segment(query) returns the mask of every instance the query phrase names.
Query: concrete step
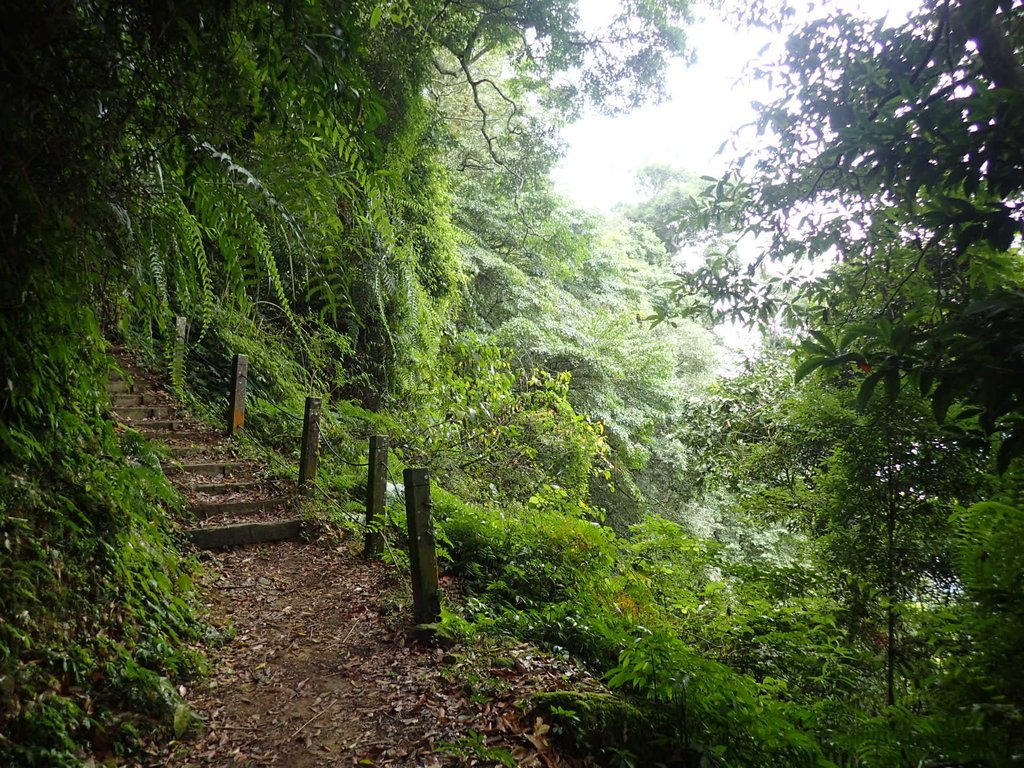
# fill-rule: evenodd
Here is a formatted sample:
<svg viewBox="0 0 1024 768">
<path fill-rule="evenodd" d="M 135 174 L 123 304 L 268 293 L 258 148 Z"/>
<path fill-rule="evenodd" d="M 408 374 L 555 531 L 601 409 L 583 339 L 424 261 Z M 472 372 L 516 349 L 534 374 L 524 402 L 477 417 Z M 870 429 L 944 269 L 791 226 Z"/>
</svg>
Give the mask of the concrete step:
<svg viewBox="0 0 1024 768">
<path fill-rule="evenodd" d="M 205 448 L 211 437 L 217 438 L 221 436 L 206 431 L 184 428 L 188 426 L 181 422 L 174 422 L 183 425 L 179 429 L 167 429 L 165 424 L 158 422 L 144 422 L 134 423 L 126 422 L 125 425 L 139 431 L 150 440 L 161 441 L 170 446 L 195 443 Z"/>
<path fill-rule="evenodd" d="M 148 427 L 156 424 L 175 423 L 164 421 L 146 421 L 153 419 L 170 419 L 175 416 L 177 410 L 174 406 L 166 405 L 114 406 L 114 409 L 118 416 L 136 422 L 146 422 Z"/>
<path fill-rule="evenodd" d="M 247 481 L 228 481 L 216 483 L 198 483 L 188 486 L 189 490 L 196 492 L 210 494 L 217 494 L 228 493 L 246 490 L 259 487 L 264 485 L 264 481 L 256 480 L 249 480 Z"/>
<path fill-rule="evenodd" d="M 192 492 L 216 495 L 259 488 L 264 482 L 254 479 L 260 469 L 258 463 L 230 460 L 234 449 L 214 430 L 196 428 L 195 423 L 176 418 L 178 411 L 149 373 L 129 367 L 123 371 L 110 371 L 107 388 L 115 414 L 125 425 L 138 430 L 149 439 L 165 442 L 163 447 L 175 460 L 164 462 L 165 472 L 180 486 Z M 216 525 L 216 518 L 238 520 L 250 516 L 272 517 L 289 514 L 292 497 L 278 495 L 270 498 L 239 501 L 209 501 L 193 504 L 190 509 L 196 519 L 214 523 L 208 527 L 191 529 L 185 532 L 196 548 L 213 549 L 302 538 L 304 523 L 298 518 L 291 518 Z M 236 482 L 226 479 L 237 472 L 247 479 Z M 184 473 L 198 477 L 183 478 Z M 205 478 L 209 481 L 192 482 Z"/>
<path fill-rule="evenodd" d="M 190 435 L 200 435 L 207 436 L 206 432 L 200 433 L 193 430 L 189 430 L 189 423 L 181 420 L 169 419 L 167 420 L 152 420 L 136 422 L 128 422 L 134 427 L 145 433 L 152 438 L 160 438 Z"/>
<path fill-rule="evenodd" d="M 159 395 L 147 393 L 126 393 L 112 395 L 112 405 L 115 410 L 127 407 L 148 406 L 159 406 L 164 404 Z"/>
<path fill-rule="evenodd" d="M 193 545 L 200 549 L 214 549 L 232 546 L 241 546 L 297 539 L 302 538 L 303 528 L 303 521 L 297 518 L 263 523 L 248 523 L 190 530 L 186 532 Z"/>
<path fill-rule="evenodd" d="M 240 472 L 255 471 L 256 467 L 252 464 L 239 462 L 197 463 L 192 464 L 177 462 L 165 464 L 164 468 L 165 474 L 175 474 L 180 473 L 211 477 L 215 477 L 219 475 L 232 475 Z"/>
<path fill-rule="evenodd" d="M 173 458 L 185 458 L 202 453 L 208 449 L 208 446 L 197 444 L 189 445 L 169 445 L 164 447 Z"/>
<path fill-rule="evenodd" d="M 273 497 L 267 499 L 225 502 L 219 502 L 199 503 L 191 505 L 190 510 L 195 517 L 205 519 L 218 515 L 239 516 L 272 512 L 280 507 L 287 507 L 291 500 L 289 497 Z"/>
</svg>

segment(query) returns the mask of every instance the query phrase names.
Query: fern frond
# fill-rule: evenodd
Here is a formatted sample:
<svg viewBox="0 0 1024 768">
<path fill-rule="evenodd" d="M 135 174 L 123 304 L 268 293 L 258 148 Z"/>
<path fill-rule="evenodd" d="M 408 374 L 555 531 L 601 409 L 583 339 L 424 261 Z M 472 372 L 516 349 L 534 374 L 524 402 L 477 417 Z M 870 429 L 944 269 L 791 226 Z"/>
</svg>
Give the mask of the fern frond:
<svg viewBox="0 0 1024 768">
<path fill-rule="evenodd" d="M 265 226 L 259 221 L 248 201 L 237 188 L 231 185 L 225 190 L 230 199 L 230 216 L 238 234 L 242 236 L 256 258 L 259 265 L 264 271 L 281 310 L 299 341 L 304 344 L 304 336 L 299 323 L 291 308 L 291 304 L 277 264 L 271 241 Z"/>
<path fill-rule="evenodd" d="M 160 255 L 157 251 L 155 246 L 151 246 L 148 257 L 149 268 L 162 307 L 167 310 L 166 314 L 169 314 L 170 306 L 170 298 L 168 288 L 164 262 Z"/>
<path fill-rule="evenodd" d="M 261 197 L 279 216 L 280 220 L 292 234 L 300 248 L 309 254 L 310 250 L 302 229 L 296 219 L 288 209 L 254 173 L 244 166 L 238 163 L 227 153 L 216 149 L 207 142 L 203 142 L 199 147 L 225 167 L 229 181 L 240 180 L 245 188 L 250 188 L 256 191 Z"/>
<path fill-rule="evenodd" d="M 200 325 L 199 338 L 203 338 L 209 327 L 212 316 L 214 294 L 211 270 L 204 243 L 201 225 L 189 209 L 180 195 L 173 195 L 172 205 L 177 215 L 176 220 L 180 240 L 192 264 L 198 273 L 199 313 Z"/>
</svg>

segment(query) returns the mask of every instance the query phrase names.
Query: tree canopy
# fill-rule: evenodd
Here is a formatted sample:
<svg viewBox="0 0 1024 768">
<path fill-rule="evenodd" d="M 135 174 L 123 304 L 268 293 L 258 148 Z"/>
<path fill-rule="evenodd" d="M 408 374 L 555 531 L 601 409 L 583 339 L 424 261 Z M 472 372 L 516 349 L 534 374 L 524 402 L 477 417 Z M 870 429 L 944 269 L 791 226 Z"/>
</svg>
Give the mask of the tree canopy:
<svg viewBox="0 0 1024 768">
<path fill-rule="evenodd" d="M 882 383 L 891 400 L 905 384 L 931 397 L 937 415 L 942 418 L 954 400 L 975 404 L 981 430 L 1003 440 L 1002 467 L 1021 450 L 1021 350 L 1014 340 L 1020 325 L 1021 145 L 1021 9 L 1017 3 L 993 2 L 928 2 L 905 23 L 893 26 L 836 12 L 809 23 L 789 38 L 784 59 L 758 72 L 780 91 L 777 101 L 762 108 L 757 128 L 766 141 L 710 192 L 715 201 L 704 215 L 768 238 L 760 261 L 826 260 L 835 266 L 818 279 L 772 278 L 774 290 L 756 289 L 758 263 L 725 279 L 704 268 L 691 280 L 764 321 L 783 315 L 816 333 L 808 340 L 806 373 L 817 367 L 860 367 L 864 400 Z"/>
</svg>

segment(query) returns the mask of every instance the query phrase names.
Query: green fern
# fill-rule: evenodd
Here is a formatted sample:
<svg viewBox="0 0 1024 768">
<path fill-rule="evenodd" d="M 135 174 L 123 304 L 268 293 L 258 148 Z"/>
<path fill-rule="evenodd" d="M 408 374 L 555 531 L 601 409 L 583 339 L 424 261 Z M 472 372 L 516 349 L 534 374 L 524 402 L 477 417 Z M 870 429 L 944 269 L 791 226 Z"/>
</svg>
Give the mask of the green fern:
<svg viewBox="0 0 1024 768">
<path fill-rule="evenodd" d="M 176 215 L 176 222 L 180 244 L 198 273 L 199 317 L 200 322 L 199 339 L 203 338 L 208 330 L 212 316 L 214 297 L 213 284 L 209 262 L 204 244 L 202 226 L 189 209 L 180 195 L 173 195 L 172 206 Z"/>
<path fill-rule="evenodd" d="M 300 325 L 292 310 L 285 286 L 280 274 L 269 236 L 265 227 L 258 219 L 247 201 L 233 185 L 229 190 L 231 219 L 239 234 L 244 236 L 251 251 L 257 258 L 259 264 L 265 272 L 281 310 L 299 340 L 303 335 Z"/>
</svg>

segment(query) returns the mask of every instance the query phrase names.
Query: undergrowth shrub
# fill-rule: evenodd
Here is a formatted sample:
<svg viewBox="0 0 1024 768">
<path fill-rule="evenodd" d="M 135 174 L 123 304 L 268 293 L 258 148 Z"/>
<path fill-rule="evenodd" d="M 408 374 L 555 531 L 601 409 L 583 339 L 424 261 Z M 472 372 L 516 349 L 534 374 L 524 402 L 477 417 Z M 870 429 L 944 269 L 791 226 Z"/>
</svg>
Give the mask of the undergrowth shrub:
<svg viewBox="0 0 1024 768">
<path fill-rule="evenodd" d="M 510 351 L 489 343 L 472 333 L 446 334 L 434 359 L 417 368 L 417 386 L 399 406 L 415 416 L 397 424 L 396 442 L 408 462 L 431 467 L 432 474 L 465 498 L 480 501 L 538 505 L 578 511 L 597 517 L 598 512 L 587 505 L 588 482 L 608 452 L 600 425 L 577 413 L 569 401 L 570 375 L 525 370 L 513 365 Z"/>
<path fill-rule="evenodd" d="M 488 596 L 503 604 L 528 607 L 569 600 L 598 584 L 610 575 L 614 559 L 614 535 L 608 530 L 581 518 L 523 507 L 510 507 L 502 510 L 459 503 L 451 496 L 439 493 L 434 512 L 450 546 L 451 569 L 468 579 L 471 585 L 486 586 Z"/>
<path fill-rule="evenodd" d="M 684 765 L 763 766 L 828 766 L 817 741 L 801 729 L 811 715 L 801 705 L 777 699 L 779 688 L 771 677 L 760 681 L 713 659 L 715 648 L 690 645 L 685 635 L 700 636 L 699 628 L 725 651 L 735 646 L 730 631 L 745 636 L 751 617 L 731 614 L 744 609 L 744 601 L 724 582 L 715 545 L 693 538 L 675 523 L 654 518 L 634 527 L 630 540 L 567 511 L 534 505 L 496 507 L 469 505 L 442 491 L 435 492 L 435 509 L 449 569 L 466 580 L 468 614 L 480 629 L 511 635 L 582 659 L 607 678 L 609 685 L 641 711 L 654 732 L 639 746 L 624 735 L 616 742 L 605 732 L 588 742 L 585 734 L 575 733 L 576 745 L 589 742 L 595 754 L 613 762 L 638 749 L 644 760 L 677 761 Z M 564 711 L 564 729 L 580 728 Z M 756 610 L 771 610 L 758 602 Z"/>
<path fill-rule="evenodd" d="M 830 766 L 815 738 L 803 731 L 802 724 L 809 720 L 809 713 L 795 705 L 780 702 L 763 693 L 756 682 L 726 666 L 703 657 L 676 636 L 665 632 L 650 632 L 641 627 L 635 640 L 622 652 L 618 665 L 610 671 L 608 681 L 612 688 L 629 690 L 646 704 L 645 708 L 657 713 L 662 726 L 660 734 L 666 751 L 680 756 L 692 765 L 750 766 Z"/>
<path fill-rule="evenodd" d="M 103 760 L 132 751 L 139 735 L 172 734 L 183 704 L 170 681 L 184 679 L 198 672 L 201 660 L 188 649 L 203 627 L 194 603 L 191 562 L 180 555 L 169 514 L 181 501 L 160 470 L 157 459 L 135 432 L 117 429 L 106 415 L 104 382 L 110 360 L 102 354 L 98 330 L 88 315 L 63 306 L 63 319 L 78 327 L 63 337 L 67 358 L 54 353 L 60 341 L 42 354 L 42 366 L 30 356 L 42 337 L 38 314 L 24 313 L 17 333 L 29 343 L 9 346 L 11 327 L 0 324 L 6 351 L 24 353 L 0 410 L 4 411 L 0 457 L 0 651 L 0 765 L 78 766 L 91 754 Z"/>
</svg>

